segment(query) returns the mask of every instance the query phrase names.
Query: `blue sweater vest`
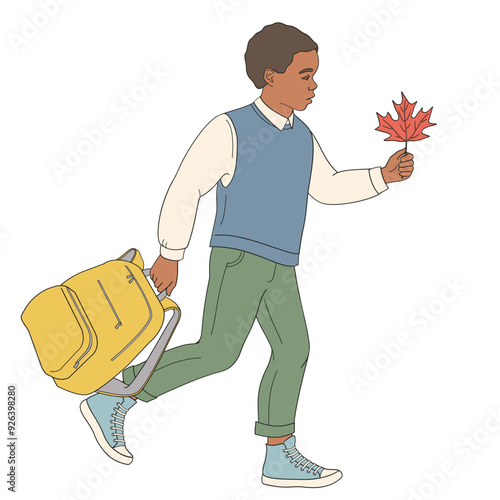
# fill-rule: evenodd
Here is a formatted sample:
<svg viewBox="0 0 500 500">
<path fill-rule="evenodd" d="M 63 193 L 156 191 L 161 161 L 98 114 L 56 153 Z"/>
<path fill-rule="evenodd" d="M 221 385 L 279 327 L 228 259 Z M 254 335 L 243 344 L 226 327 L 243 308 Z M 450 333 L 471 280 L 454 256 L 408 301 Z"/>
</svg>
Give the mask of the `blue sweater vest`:
<svg viewBox="0 0 500 500">
<path fill-rule="evenodd" d="M 235 174 L 227 188 L 219 181 L 217 185 L 217 209 L 210 246 L 215 247 L 226 247 L 249 252 L 278 263 L 289 266 L 297 266 L 303 227 L 304 227 L 313 155 L 313 144 L 311 132 L 300 119 L 294 116 L 293 129 L 287 125 L 281 132 L 253 104 L 246 106 L 227 113 L 234 125 L 238 145 Z"/>
</svg>

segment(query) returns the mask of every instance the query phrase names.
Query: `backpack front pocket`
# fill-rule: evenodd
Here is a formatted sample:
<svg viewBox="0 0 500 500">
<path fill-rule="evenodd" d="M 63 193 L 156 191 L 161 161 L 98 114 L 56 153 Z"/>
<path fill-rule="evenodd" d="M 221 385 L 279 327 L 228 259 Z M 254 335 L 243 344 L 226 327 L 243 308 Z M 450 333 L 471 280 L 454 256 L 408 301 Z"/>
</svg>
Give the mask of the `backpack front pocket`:
<svg viewBox="0 0 500 500">
<path fill-rule="evenodd" d="M 67 286 L 57 286 L 45 290 L 35 297 L 28 305 L 22 315 L 22 320 L 29 332 L 43 370 L 47 374 L 56 379 L 67 379 L 94 353 L 97 347 L 97 338 L 92 325 L 76 293 Z"/>
</svg>

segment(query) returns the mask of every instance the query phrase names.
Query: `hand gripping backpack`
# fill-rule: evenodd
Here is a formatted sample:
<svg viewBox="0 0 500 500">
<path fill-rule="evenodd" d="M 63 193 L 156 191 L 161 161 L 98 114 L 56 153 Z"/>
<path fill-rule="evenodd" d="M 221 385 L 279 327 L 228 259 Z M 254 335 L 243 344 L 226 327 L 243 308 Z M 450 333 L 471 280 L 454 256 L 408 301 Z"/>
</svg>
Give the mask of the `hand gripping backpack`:
<svg viewBox="0 0 500 500">
<path fill-rule="evenodd" d="M 138 394 L 146 384 L 159 361 L 180 319 L 180 309 L 164 292 L 157 296 L 147 279 L 150 269 L 145 269 L 142 257 L 136 249 L 131 249 L 117 260 L 113 260 L 75 275 L 59 286 L 48 288 L 33 298 L 22 313 L 22 320 L 29 332 L 43 371 L 54 379 L 57 386 L 73 393 L 85 395 L 94 392 L 113 395 L 128 396 Z M 144 365 L 134 380 L 128 385 L 115 378 L 157 335 L 163 324 L 166 310 L 173 312 Z"/>
</svg>

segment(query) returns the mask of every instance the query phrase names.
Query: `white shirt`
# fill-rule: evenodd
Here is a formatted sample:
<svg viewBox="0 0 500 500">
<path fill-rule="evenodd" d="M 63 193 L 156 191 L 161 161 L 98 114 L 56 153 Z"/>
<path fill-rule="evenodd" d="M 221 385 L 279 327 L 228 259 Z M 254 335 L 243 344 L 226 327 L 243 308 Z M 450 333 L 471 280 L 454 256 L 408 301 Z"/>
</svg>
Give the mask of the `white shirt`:
<svg viewBox="0 0 500 500">
<path fill-rule="evenodd" d="M 192 144 L 185 156 L 168 190 L 161 211 L 158 229 L 161 256 L 171 260 L 181 260 L 189 243 L 194 224 L 199 199 L 216 185 L 220 181 L 225 188 L 229 185 L 235 172 L 237 155 L 237 138 L 233 123 L 227 114 L 221 114 L 208 123 Z M 340 204 L 356 202 L 373 197 L 386 190 L 387 186 L 383 179 L 380 168 L 337 171 L 329 164 L 313 134 L 313 157 L 311 179 L 308 192 L 311 197 L 323 204 Z M 254 102 L 257 107 L 271 123 L 281 130 L 289 123 L 293 128 L 294 113 L 287 118 L 277 113 L 266 105 L 260 97 Z"/>
</svg>

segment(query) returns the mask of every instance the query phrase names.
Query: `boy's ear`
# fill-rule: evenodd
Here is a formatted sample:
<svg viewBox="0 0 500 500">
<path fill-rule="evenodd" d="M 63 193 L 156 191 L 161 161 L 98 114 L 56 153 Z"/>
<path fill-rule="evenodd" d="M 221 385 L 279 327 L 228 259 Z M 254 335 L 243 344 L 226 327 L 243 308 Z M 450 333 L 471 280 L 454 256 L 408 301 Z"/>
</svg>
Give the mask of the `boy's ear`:
<svg viewBox="0 0 500 500">
<path fill-rule="evenodd" d="M 267 84 L 271 86 L 273 86 L 274 82 L 275 72 L 274 70 L 270 68 L 266 68 L 264 72 L 264 79 Z"/>
</svg>

